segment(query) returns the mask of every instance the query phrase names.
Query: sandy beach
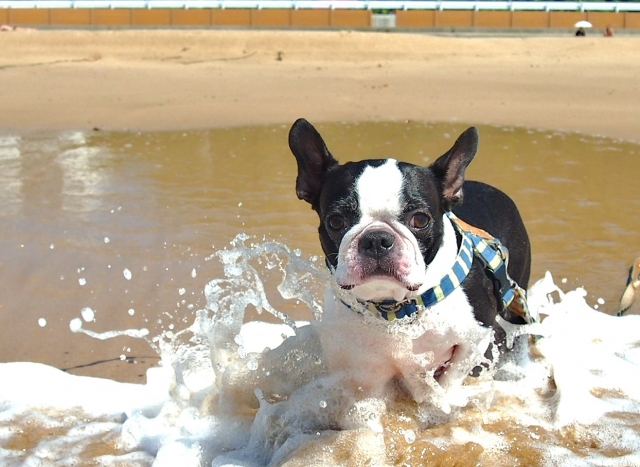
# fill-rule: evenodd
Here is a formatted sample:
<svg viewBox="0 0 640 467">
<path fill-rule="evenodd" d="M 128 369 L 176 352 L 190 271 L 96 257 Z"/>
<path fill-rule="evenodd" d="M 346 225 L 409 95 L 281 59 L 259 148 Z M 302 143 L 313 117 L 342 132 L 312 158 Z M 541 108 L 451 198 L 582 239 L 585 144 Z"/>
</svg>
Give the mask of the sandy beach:
<svg viewBox="0 0 640 467">
<path fill-rule="evenodd" d="M 640 393 L 636 381 L 640 364 L 638 301 L 631 317 L 614 317 L 629 265 L 640 252 L 640 199 L 635 192 L 640 162 L 640 74 L 640 35 L 605 38 L 597 30 L 580 39 L 570 35 L 487 36 L 343 31 L 142 29 L 138 30 L 20 30 L 0 33 L 0 465 L 134 465 L 138 466 L 263 465 L 640 465 Z M 448 149 L 466 124 L 481 126 L 482 156 L 473 162 L 473 177 L 504 189 L 517 202 L 532 240 L 534 269 L 530 285 L 552 270 L 539 288 L 529 288 L 529 305 L 551 317 L 523 331 L 541 335 L 531 361 L 520 367 L 521 355 L 461 386 L 450 377 L 482 363 L 489 333 L 475 329 L 461 304 L 417 314 L 420 327 L 390 325 L 388 335 L 370 319 L 323 313 L 320 305 L 328 279 L 317 235 L 318 216 L 295 195 L 296 165 L 286 143 L 288 125 L 301 116 L 320 126 L 330 149 L 341 159 L 392 156 L 423 165 Z M 345 343 L 322 337 L 312 326 L 270 353 L 292 329 L 253 323 L 239 334 L 240 323 L 257 319 L 282 323 L 282 312 L 294 320 L 321 319 L 325 337 L 344 323 L 354 336 Z M 532 131 L 528 129 L 575 132 L 571 134 Z M 361 323 L 372 328 L 357 335 Z"/>
<path fill-rule="evenodd" d="M 472 124 L 493 124 L 580 132 L 638 141 L 640 116 L 640 36 L 605 38 L 595 31 L 584 39 L 571 36 L 452 37 L 424 34 L 333 31 L 197 30 L 123 30 L 115 31 L 59 30 L 2 32 L 0 36 L 0 84 L 3 90 L 0 128 L 12 131 L 69 129 L 142 130 L 187 129 L 290 122 L 303 115 L 313 121 L 373 121 L 388 120 L 457 121 Z"/>
</svg>

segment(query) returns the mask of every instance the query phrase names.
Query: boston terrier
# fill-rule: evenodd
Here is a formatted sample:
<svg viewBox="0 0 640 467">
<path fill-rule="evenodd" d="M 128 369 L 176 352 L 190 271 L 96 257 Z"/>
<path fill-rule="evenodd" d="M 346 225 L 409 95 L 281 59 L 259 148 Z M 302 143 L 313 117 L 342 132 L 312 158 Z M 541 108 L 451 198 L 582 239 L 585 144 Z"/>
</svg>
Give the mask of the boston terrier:
<svg viewBox="0 0 640 467">
<path fill-rule="evenodd" d="M 450 150 L 426 167 L 389 159 L 377 159 L 341 164 L 332 156 L 319 133 L 307 120 L 298 119 L 289 132 L 289 145 L 297 161 L 296 193 L 299 198 L 309 203 L 319 217 L 319 238 L 333 279 L 327 295 L 324 313 L 319 327 L 325 362 L 331 371 L 344 370 L 359 391 L 376 392 L 392 381 L 401 383 L 417 402 L 426 401 L 432 391 L 443 394 L 455 387 L 460 387 L 468 375 L 480 373 L 506 349 L 505 332 L 501 323 L 524 324 L 530 319 L 525 313 L 517 313 L 505 298 L 514 290 L 519 292 L 513 302 L 523 302 L 530 273 L 530 244 L 523 222 L 514 202 L 500 190 L 481 182 L 465 181 L 465 169 L 476 154 L 479 135 L 474 127 L 463 132 Z M 497 258 L 498 267 L 487 265 Z M 489 258 L 480 250 L 490 250 Z"/>
</svg>

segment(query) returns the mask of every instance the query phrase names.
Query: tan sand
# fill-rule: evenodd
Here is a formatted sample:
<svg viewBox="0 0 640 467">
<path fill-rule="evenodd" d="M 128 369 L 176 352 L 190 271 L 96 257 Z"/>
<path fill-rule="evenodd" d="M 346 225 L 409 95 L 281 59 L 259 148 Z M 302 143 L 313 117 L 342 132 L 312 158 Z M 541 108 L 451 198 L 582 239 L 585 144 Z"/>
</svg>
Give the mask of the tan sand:
<svg viewBox="0 0 640 467">
<path fill-rule="evenodd" d="M 0 128 L 22 131 L 33 129 L 189 129 L 249 124 L 290 123 L 301 115 L 314 122 L 344 120 L 388 120 L 457 121 L 473 124 L 492 124 L 574 131 L 640 141 L 640 36 L 605 38 L 596 33 L 581 39 L 572 36 L 482 37 L 449 37 L 421 34 L 328 31 L 198 30 L 128 30 L 120 31 L 24 31 L 0 33 Z"/>
</svg>

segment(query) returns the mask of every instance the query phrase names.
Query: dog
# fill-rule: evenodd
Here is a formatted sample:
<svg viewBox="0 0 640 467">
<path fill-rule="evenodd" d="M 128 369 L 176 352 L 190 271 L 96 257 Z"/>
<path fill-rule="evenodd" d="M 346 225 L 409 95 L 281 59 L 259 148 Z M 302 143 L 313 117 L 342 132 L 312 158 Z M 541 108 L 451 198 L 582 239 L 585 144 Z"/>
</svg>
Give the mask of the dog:
<svg viewBox="0 0 640 467">
<path fill-rule="evenodd" d="M 297 162 L 296 191 L 298 198 L 307 202 L 319 217 L 319 240 L 334 282 L 327 294 L 324 313 L 319 330 L 325 362 L 330 371 L 344 371 L 357 389 L 375 395 L 392 381 L 400 382 L 417 402 L 425 402 L 433 391 L 441 395 L 461 384 L 469 374 L 477 375 L 503 352 L 507 351 L 505 332 L 498 321 L 519 325 L 532 321 L 523 305 L 530 274 L 531 253 L 528 235 L 515 203 L 503 192 L 485 183 L 465 180 L 465 170 L 476 154 L 479 133 L 472 127 L 463 132 L 452 147 L 428 167 L 387 159 L 375 159 L 341 164 L 333 157 L 317 130 L 306 119 L 297 119 L 289 133 L 289 146 Z M 498 271 L 488 267 L 486 258 L 477 252 L 487 248 L 501 263 Z M 515 290 L 516 299 L 503 300 Z"/>
</svg>

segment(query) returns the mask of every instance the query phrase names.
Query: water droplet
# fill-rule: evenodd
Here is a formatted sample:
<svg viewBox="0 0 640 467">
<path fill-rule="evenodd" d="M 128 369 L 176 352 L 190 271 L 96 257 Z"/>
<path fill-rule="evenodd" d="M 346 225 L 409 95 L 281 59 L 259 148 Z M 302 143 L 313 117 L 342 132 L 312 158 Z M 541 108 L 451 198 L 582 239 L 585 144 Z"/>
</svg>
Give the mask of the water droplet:
<svg viewBox="0 0 640 467">
<path fill-rule="evenodd" d="M 128 314 L 132 316 L 135 314 L 135 310 L 132 308 L 128 310 Z"/>
<path fill-rule="evenodd" d="M 110 242 L 110 239 L 108 237 L 104 237 L 104 243 L 106 244 Z"/>
<path fill-rule="evenodd" d="M 194 278 L 197 276 L 197 273 L 195 268 L 193 268 L 191 272 L 191 277 Z"/>
<path fill-rule="evenodd" d="M 82 320 L 79 318 L 75 318 L 70 321 L 70 322 L 69 326 L 71 331 L 75 333 L 82 329 Z"/>
<path fill-rule="evenodd" d="M 42 318 L 38 319 L 38 325 L 41 327 L 45 327 L 47 323 L 46 319 Z"/>
<path fill-rule="evenodd" d="M 93 309 L 89 307 L 84 307 L 81 311 L 82 318 L 86 321 L 84 322 L 89 322 L 94 321 L 95 317 L 95 313 Z"/>
<path fill-rule="evenodd" d="M 605 302 L 606 301 L 602 298 L 598 298 L 597 300 L 598 304 L 603 305 Z"/>
<path fill-rule="evenodd" d="M 319 406 L 322 408 L 326 408 L 327 406 L 327 402 L 325 400 L 321 400 L 319 403 Z"/>
<path fill-rule="evenodd" d="M 405 440 L 407 443 L 412 444 L 416 439 L 416 435 L 414 431 L 410 429 L 408 430 L 406 430 L 404 434 Z"/>
<path fill-rule="evenodd" d="M 132 274 L 130 270 L 126 268 L 123 270 L 123 274 L 124 276 L 127 280 L 131 280 L 132 276 Z"/>
<path fill-rule="evenodd" d="M 84 286 L 86 283 L 87 282 L 85 278 L 79 278 L 78 281 L 79 285 Z"/>
<path fill-rule="evenodd" d="M 180 288 L 178 289 L 179 295 L 184 295 L 186 293 L 186 289 L 184 288 Z"/>
<path fill-rule="evenodd" d="M 54 244 L 50 244 L 50 249 L 52 249 L 52 251 L 55 247 L 55 245 Z"/>
<path fill-rule="evenodd" d="M 248 369 L 252 371 L 254 371 L 258 369 L 258 362 L 254 360 L 250 360 L 247 364 Z"/>
</svg>

